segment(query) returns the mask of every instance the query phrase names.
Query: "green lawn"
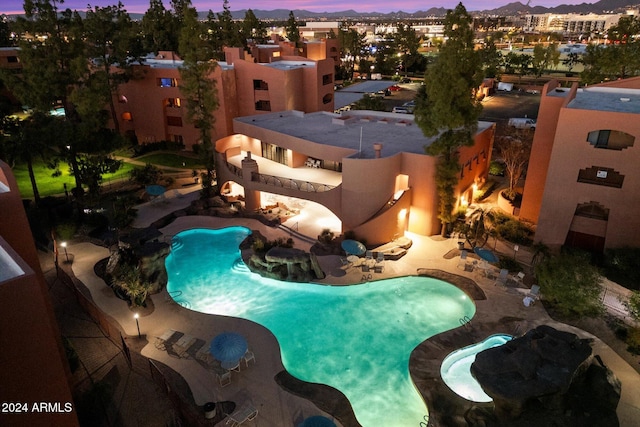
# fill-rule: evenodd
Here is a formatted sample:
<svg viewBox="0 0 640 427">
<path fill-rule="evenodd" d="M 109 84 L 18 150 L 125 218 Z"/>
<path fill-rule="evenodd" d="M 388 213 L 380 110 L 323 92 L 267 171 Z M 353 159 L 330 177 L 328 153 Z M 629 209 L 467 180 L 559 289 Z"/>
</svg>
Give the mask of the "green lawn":
<svg viewBox="0 0 640 427">
<path fill-rule="evenodd" d="M 160 166 L 164 166 L 178 168 L 182 168 L 190 170 L 195 169 L 200 169 L 205 168 L 201 160 L 192 156 L 185 156 L 173 153 L 161 152 L 155 152 L 135 158 L 135 160 Z"/>
<path fill-rule="evenodd" d="M 75 180 L 69 173 L 69 169 L 66 164 L 59 166 L 62 173 L 59 177 L 52 177 L 54 171 L 47 168 L 45 163 L 37 160 L 34 164 L 34 172 L 37 186 L 41 197 L 64 194 L 64 186 L 65 182 L 69 191 L 75 186 Z M 27 168 L 25 164 L 19 164 L 12 170 L 17 181 L 19 190 L 22 198 L 33 198 L 33 192 L 30 181 Z M 120 169 L 114 174 L 110 174 L 104 175 L 104 184 L 110 181 L 121 178 L 128 178 L 130 171 L 135 167 L 127 163 L 123 163 Z"/>
</svg>

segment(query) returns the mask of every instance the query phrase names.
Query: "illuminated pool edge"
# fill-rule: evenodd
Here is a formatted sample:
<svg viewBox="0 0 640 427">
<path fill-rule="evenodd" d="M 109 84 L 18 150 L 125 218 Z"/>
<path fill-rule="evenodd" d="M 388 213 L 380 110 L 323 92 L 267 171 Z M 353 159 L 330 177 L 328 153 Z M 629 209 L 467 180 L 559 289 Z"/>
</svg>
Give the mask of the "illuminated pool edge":
<svg viewBox="0 0 640 427">
<path fill-rule="evenodd" d="M 480 385 L 470 373 L 470 366 L 475 360 L 477 353 L 487 349 L 497 347 L 503 345 L 513 339 L 513 336 L 506 334 L 494 334 L 481 341 L 456 350 L 448 354 L 443 360 L 440 371 L 441 378 L 448 387 L 459 396 L 470 401 L 480 403 L 488 403 L 493 401 L 482 389 Z"/>
<path fill-rule="evenodd" d="M 371 372 L 367 371 L 357 377 L 357 387 L 369 398 L 363 400 L 353 397 L 358 390 L 345 388 L 326 378 L 310 377 L 304 372 L 305 366 L 296 366 L 300 358 L 296 348 L 286 342 L 304 343 L 303 336 L 288 341 L 283 330 L 270 319 L 274 313 L 287 307 L 278 307 L 286 298 L 269 299 L 264 292 L 301 292 L 311 294 L 314 301 L 328 292 L 336 301 L 327 301 L 322 313 L 327 322 L 335 317 L 323 311 L 332 309 L 353 314 L 346 322 L 370 325 L 380 321 L 380 309 L 386 305 L 396 308 L 397 316 L 379 324 L 366 340 L 344 346 L 363 350 L 347 355 L 331 368 L 342 378 L 363 362 L 368 365 L 385 366 L 380 357 L 388 364 L 389 348 L 367 355 L 377 337 L 393 345 L 399 337 L 394 332 L 400 330 L 407 335 L 403 355 L 391 362 L 395 375 L 384 376 L 393 383 L 393 396 L 386 395 L 386 403 L 394 402 L 391 408 L 405 408 L 401 413 L 395 412 L 383 424 L 390 427 L 410 425 L 428 419 L 428 406 L 409 372 L 409 356 L 416 347 L 436 334 L 459 327 L 459 318 L 475 316 L 476 306 L 472 299 L 458 287 L 444 280 L 417 276 L 406 276 L 347 286 L 328 286 L 316 283 L 283 282 L 262 277 L 245 269 L 242 275 L 242 282 L 251 282 L 255 278 L 262 282 L 248 295 L 241 291 L 239 284 L 232 284 L 234 273 L 241 273 L 234 269 L 240 257 L 238 246 L 251 231 L 246 227 L 235 226 L 219 229 L 190 229 L 176 234 L 172 243 L 172 251 L 166 261 L 169 282 L 166 287 L 168 292 L 180 290 L 182 299 L 190 302 L 189 309 L 205 313 L 243 318 L 260 324 L 270 330 L 280 344 L 282 363 L 288 372 L 302 381 L 325 384 L 339 390 L 347 397 L 356 417 L 363 426 L 380 426 L 380 414 L 376 414 L 384 405 L 379 394 L 370 392 L 381 387 L 365 383 Z M 382 299 L 366 313 L 367 308 L 352 302 L 371 293 Z M 190 236 L 202 234 L 210 236 L 203 247 L 189 245 Z M 302 354 L 306 357 L 314 345 L 308 342 Z M 187 258 L 191 258 L 186 269 L 177 268 Z M 185 276 L 196 273 L 196 281 L 190 280 Z M 425 326 L 433 327 L 440 326 L 426 334 Z M 224 280 L 215 280 L 216 274 L 224 276 Z M 353 335 L 345 335 L 341 339 L 354 339 Z M 192 256 L 198 256 L 198 263 L 194 265 Z M 179 284 L 176 280 L 188 279 L 187 283 Z M 226 254 L 217 251 L 226 245 Z M 345 301 L 350 301 L 348 306 L 339 308 Z M 319 363 L 321 355 L 311 358 Z M 230 245 L 236 245 L 234 250 L 229 253 Z M 415 406 L 407 403 L 415 398 Z M 403 415 L 410 416 L 410 421 L 403 419 Z M 302 301 L 295 299 L 297 308 Z M 327 329 L 338 331 L 328 324 Z M 426 303 L 436 304 L 430 309 Z M 284 324 L 286 331 L 293 328 Z M 404 326 L 398 330 L 398 322 Z M 402 391 L 413 391 L 404 395 Z M 321 364 L 328 368 L 330 363 Z M 359 315 L 360 319 L 352 318 Z"/>
</svg>

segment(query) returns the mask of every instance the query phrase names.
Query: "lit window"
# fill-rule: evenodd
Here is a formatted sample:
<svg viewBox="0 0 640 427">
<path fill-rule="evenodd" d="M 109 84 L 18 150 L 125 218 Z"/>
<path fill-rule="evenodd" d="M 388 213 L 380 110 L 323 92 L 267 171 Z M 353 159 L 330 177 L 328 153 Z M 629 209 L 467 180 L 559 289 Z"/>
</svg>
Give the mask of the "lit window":
<svg viewBox="0 0 640 427">
<path fill-rule="evenodd" d="M 173 78 L 159 78 L 157 82 L 159 87 L 177 87 L 177 79 Z"/>
<path fill-rule="evenodd" d="M 124 121 L 132 121 L 132 116 L 130 112 L 123 112 L 121 116 Z"/>
</svg>

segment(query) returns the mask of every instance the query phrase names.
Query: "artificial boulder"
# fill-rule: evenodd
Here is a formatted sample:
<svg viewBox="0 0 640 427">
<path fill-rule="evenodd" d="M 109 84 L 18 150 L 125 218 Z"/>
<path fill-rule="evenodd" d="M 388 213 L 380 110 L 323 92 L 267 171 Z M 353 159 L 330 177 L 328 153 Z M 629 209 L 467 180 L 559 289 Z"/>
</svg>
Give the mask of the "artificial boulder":
<svg viewBox="0 0 640 427">
<path fill-rule="evenodd" d="M 580 425 L 585 419 L 600 420 L 598 426 L 618 426 L 615 410 L 620 396 L 619 382 L 602 363 L 595 364 L 590 340 L 581 339 L 574 334 L 557 330 L 544 324 L 503 345 L 480 352 L 471 366 L 471 372 L 483 389 L 494 401 L 496 417 L 502 425 L 522 426 L 529 425 L 551 425 L 560 421 L 566 426 Z"/>
</svg>

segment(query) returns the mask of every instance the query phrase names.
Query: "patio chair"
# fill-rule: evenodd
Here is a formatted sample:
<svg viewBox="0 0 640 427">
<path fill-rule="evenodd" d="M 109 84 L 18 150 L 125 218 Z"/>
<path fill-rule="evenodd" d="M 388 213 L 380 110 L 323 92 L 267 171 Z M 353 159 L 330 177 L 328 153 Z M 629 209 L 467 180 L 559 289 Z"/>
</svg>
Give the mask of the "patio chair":
<svg viewBox="0 0 640 427">
<path fill-rule="evenodd" d="M 533 284 L 528 294 L 526 295 L 536 300 L 540 299 L 540 286 L 536 284 Z"/>
<path fill-rule="evenodd" d="M 465 249 L 461 250 L 460 255 L 459 261 L 457 267 L 457 268 L 466 269 L 468 253 Z"/>
<path fill-rule="evenodd" d="M 506 269 L 501 269 L 499 274 L 494 283 L 494 286 L 498 284 L 499 284 L 504 287 L 508 286 L 507 285 L 508 274 L 508 270 Z"/>
<path fill-rule="evenodd" d="M 374 272 L 377 273 L 382 273 L 384 270 L 384 264 L 382 263 L 377 263 L 374 267 Z"/>
<path fill-rule="evenodd" d="M 383 262 L 385 258 L 383 252 L 377 252 L 376 262 L 379 263 Z"/>
<path fill-rule="evenodd" d="M 365 260 L 373 260 L 373 252 L 369 250 L 367 250 L 365 254 Z"/>
<path fill-rule="evenodd" d="M 525 274 L 524 272 L 520 272 L 515 276 L 514 281 L 521 284 L 523 283 L 523 280 L 525 276 Z"/>
<path fill-rule="evenodd" d="M 243 361 L 244 360 L 246 366 L 248 367 L 248 365 L 249 361 L 253 361 L 254 365 L 255 363 L 255 357 L 254 353 L 249 350 L 248 349 L 243 357 Z"/>
</svg>

